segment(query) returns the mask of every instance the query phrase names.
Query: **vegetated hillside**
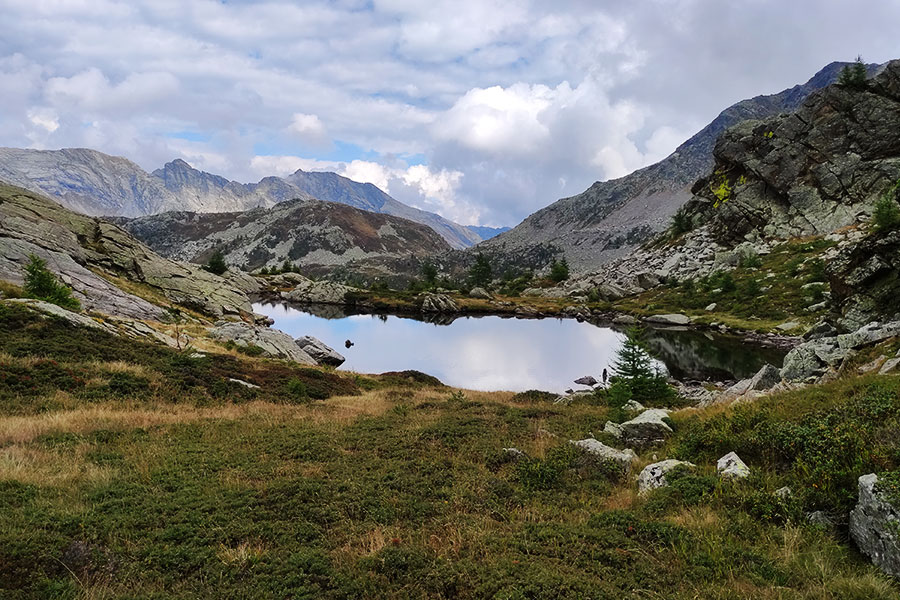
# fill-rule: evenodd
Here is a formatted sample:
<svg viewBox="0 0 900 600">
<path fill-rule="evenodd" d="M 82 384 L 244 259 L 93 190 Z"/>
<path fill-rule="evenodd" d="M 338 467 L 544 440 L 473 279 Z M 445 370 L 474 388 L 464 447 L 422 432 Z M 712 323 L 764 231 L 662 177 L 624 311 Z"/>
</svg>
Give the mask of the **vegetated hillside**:
<svg viewBox="0 0 900 600">
<path fill-rule="evenodd" d="M 377 274 L 390 275 L 396 270 L 415 271 L 420 261 L 427 256 L 448 251 L 450 247 L 442 237 L 429 227 L 404 219 L 357 209 L 343 204 L 310 200 L 295 200 L 281 203 L 272 208 L 256 209 L 241 213 L 202 213 L 172 212 L 122 222 L 123 227 L 164 256 L 192 262 L 206 262 L 216 249 L 224 254 L 227 263 L 249 270 L 277 267 L 288 261 L 312 274 L 340 271 L 362 276 Z"/>
<path fill-rule="evenodd" d="M 163 258 L 121 228 L 103 220 L 82 215 L 62 207 L 54 201 L 24 189 L 0 183 L 0 280 L 19 285 L 23 282 L 23 269 L 32 254 L 45 260 L 52 271 L 71 287 L 84 308 L 111 315 L 159 321 L 166 318 L 166 312 L 159 304 L 178 304 L 212 316 L 248 314 L 251 308 L 247 293 L 258 289 L 258 284 L 252 277 L 231 271 L 220 277 L 195 266 Z"/>
<path fill-rule="evenodd" d="M 129 160 L 88 149 L 67 149 L 52 151 L 9 148 L 0 148 L 0 179 L 55 198 L 67 207 L 87 215 L 137 217 L 169 211 L 210 212 L 231 212 L 271 206 L 290 199 L 315 199 L 340 203 L 366 210 L 405 218 L 432 227 L 454 248 L 466 248 L 484 239 L 477 230 L 452 222 L 438 215 L 400 203 L 370 183 L 358 183 L 333 173 L 298 171 L 286 178 L 267 177 L 256 183 L 244 184 L 195 169 L 180 158 L 149 174 Z"/>
<path fill-rule="evenodd" d="M 604 421 L 623 417 L 603 392 L 560 406 L 547 393 L 484 393 L 453 390 L 418 372 L 368 377 L 222 353 L 197 355 L 77 328 L 0 301 L 0 538 L 0 595 L 28 600 L 52 597 L 363 598 L 721 599 L 888 600 L 900 596 L 898 586 L 847 543 L 845 514 L 854 501 L 857 474 L 897 468 L 900 391 L 897 377 L 852 377 L 729 408 L 676 411 L 669 420 L 676 430 L 667 442 L 640 450 L 632 474 L 659 457 L 677 457 L 697 464 L 667 472 L 666 486 L 639 495 L 634 479 L 611 464 L 593 460 L 569 442 L 602 430 Z M 715 460 L 734 449 L 749 464 L 747 479 L 717 477 Z M 619 443 L 598 432 L 601 442 Z"/>
<path fill-rule="evenodd" d="M 624 256 L 668 226 L 671 217 L 691 196 L 691 186 L 697 179 L 708 174 L 714 163 L 713 149 L 717 139 L 727 128 L 747 119 L 758 119 L 795 110 L 809 94 L 834 82 L 846 63 L 836 63 L 827 66 L 805 83 L 773 95 L 765 95 L 742 101 L 726 109 L 712 122 L 680 146 L 666 159 L 621 178 L 597 183 L 581 194 L 560 200 L 533 214 L 511 230 L 479 245 L 476 250 L 492 256 L 497 263 L 539 268 L 547 264 L 553 256 L 565 256 L 574 272 L 585 272 L 617 257 Z M 873 72 L 879 67 L 870 64 L 869 71 Z"/>
</svg>

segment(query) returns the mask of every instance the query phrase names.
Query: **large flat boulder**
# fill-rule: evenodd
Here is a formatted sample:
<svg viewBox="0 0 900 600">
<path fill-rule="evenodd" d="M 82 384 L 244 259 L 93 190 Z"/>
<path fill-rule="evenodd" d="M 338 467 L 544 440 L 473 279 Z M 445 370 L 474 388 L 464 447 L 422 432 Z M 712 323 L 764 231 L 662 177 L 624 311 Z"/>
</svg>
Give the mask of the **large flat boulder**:
<svg viewBox="0 0 900 600">
<path fill-rule="evenodd" d="M 888 496 L 885 490 L 879 486 L 879 477 L 875 474 L 866 474 L 858 479 L 859 496 L 857 505 L 851 512 L 849 522 L 850 535 L 862 553 L 868 556 L 874 564 L 891 576 L 900 577 L 900 510 Z"/>
<path fill-rule="evenodd" d="M 670 411 L 663 409 L 648 409 L 629 421 L 624 422 L 619 426 L 622 433 L 622 441 L 631 446 L 642 447 L 664 442 L 674 431 L 665 421 Z"/>
<path fill-rule="evenodd" d="M 630 449 L 620 450 L 607 446 L 595 439 L 591 438 L 569 442 L 584 452 L 585 456 L 592 462 L 612 464 L 615 468 L 621 469 L 622 473 L 626 475 L 630 473 L 633 464 L 637 459 L 635 452 Z"/>
<path fill-rule="evenodd" d="M 685 326 L 690 324 L 692 320 L 689 316 L 681 314 L 660 314 L 647 317 L 643 321 L 654 324 L 670 326 Z"/>
<path fill-rule="evenodd" d="M 264 356 L 289 360 L 302 364 L 311 365 L 316 365 L 317 361 L 301 348 L 290 335 L 277 330 L 241 322 L 220 322 L 208 332 L 213 339 L 224 341 L 230 341 L 241 347 L 257 347 L 261 349 Z"/>
<path fill-rule="evenodd" d="M 339 353 L 316 338 L 311 336 L 304 336 L 297 339 L 295 343 L 305 352 L 320 364 L 337 367 L 344 363 L 346 359 Z"/>
</svg>

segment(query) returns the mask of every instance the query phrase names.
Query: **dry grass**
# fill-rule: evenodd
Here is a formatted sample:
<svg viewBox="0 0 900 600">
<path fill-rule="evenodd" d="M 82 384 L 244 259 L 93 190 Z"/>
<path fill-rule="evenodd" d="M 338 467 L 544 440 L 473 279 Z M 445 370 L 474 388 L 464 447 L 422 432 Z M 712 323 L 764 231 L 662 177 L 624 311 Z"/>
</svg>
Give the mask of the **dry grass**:
<svg viewBox="0 0 900 600">
<path fill-rule="evenodd" d="M 242 568 L 257 561 L 265 555 L 267 551 L 264 545 L 260 542 L 249 542 L 245 541 L 235 547 L 231 547 L 221 544 L 216 554 L 223 564 Z"/>
<path fill-rule="evenodd" d="M 115 473 L 114 469 L 93 464 L 86 460 L 85 456 L 86 447 L 78 447 L 74 450 L 68 449 L 64 452 L 56 452 L 14 444 L 0 449 L 0 481 L 17 481 L 21 483 L 50 486 L 68 486 L 78 483 L 101 483 L 110 480 Z"/>
</svg>

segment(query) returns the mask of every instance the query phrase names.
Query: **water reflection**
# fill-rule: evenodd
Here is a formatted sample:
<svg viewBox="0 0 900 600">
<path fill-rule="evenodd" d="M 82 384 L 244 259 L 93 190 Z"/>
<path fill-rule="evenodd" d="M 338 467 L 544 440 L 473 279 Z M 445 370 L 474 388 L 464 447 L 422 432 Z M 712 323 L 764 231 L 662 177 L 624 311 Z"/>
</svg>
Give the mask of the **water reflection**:
<svg viewBox="0 0 900 600">
<path fill-rule="evenodd" d="M 574 386 L 573 380 L 587 374 L 599 375 L 604 368 L 609 368 L 624 337 L 621 332 L 569 319 L 516 319 L 493 316 L 438 319 L 441 324 L 387 315 L 348 315 L 338 307 L 306 306 L 301 310 L 278 304 L 257 304 L 253 309 L 274 318 L 276 327 L 294 336 L 311 335 L 340 351 L 348 359 L 341 369 L 367 373 L 414 369 L 433 375 L 450 385 L 482 390 L 511 390 L 544 389 L 558 392 Z M 702 379 L 714 375 L 724 379 L 744 376 L 755 371 L 767 360 L 780 362 L 780 357 L 764 356 L 753 349 L 691 332 L 648 332 L 648 341 L 674 376 Z M 344 347 L 345 339 L 355 343 L 350 349 Z"/>
</svg>

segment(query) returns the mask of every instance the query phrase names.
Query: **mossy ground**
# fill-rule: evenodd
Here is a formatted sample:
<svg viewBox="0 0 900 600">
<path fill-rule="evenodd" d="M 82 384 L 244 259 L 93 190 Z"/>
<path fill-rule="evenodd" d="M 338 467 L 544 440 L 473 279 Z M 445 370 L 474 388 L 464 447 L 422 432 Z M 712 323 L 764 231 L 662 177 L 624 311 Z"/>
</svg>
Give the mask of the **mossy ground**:
<svg viewBox="0 0 900 600">
<path fill-rule="evenodd" d="M 454 391 L 416 372 L 361 376 L 225 354 L 196 361 L 171 350 L 83 331 L 7 307 L 0 318 L 0 536 L 0 598 L 897 598 L 900 589 L 849 547 L 840 524 L 834 533 L 808 525 L 797 514 L 808 507 L 846 507 L 845 489 L 859 470 L 897 466 L 896 442 L 881 429 L 897 420 L 898 380 L 884 377 L 842 381 L 738 409 L 675 413 L 676 436 L 666 447 L 646 451 L 641 466 L 654 454 L 688 456 L 700 465 L 698 472 L 674 475 L 672 487 L 641 499 L 632 481 L 584 464 L 566 441 L 602 431 L 609 409 L 596 401 L 557 407 L 546 395 Z M 712 462 L 724 448 L 741 451 L 756 473 L 750 482 L 719 483 Z M 769 430 L 762 425 L 803 428 L 804 450 L 793 455 L 765 446 Z M 821 454 L 843 470 L 824 497 L 806 493 L 818 480 L 804 466 Z M 781 508 L 768 493 L 786 483 L 795 488 L 798 504 Z M 812 444 L 819 414 L 826 414 L 837 435 Z M 869 444 L 858 460 L 841 456 L 846 436 Z M 292 395 L 292 379 L 319 386 L 322 398 Z M 531 458 L 514 463 L 500 450 L 513 445 Z M 229 377 L 256 383 L 259 390 L 222 382 Z M 863 408 L 863 400 L 875 398 L 874 409 Z"/>
</svg>

